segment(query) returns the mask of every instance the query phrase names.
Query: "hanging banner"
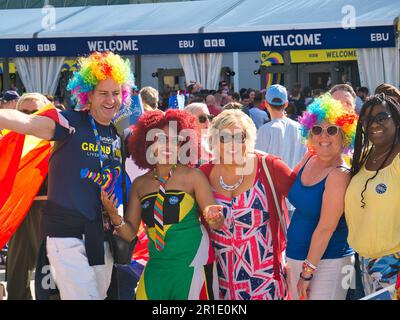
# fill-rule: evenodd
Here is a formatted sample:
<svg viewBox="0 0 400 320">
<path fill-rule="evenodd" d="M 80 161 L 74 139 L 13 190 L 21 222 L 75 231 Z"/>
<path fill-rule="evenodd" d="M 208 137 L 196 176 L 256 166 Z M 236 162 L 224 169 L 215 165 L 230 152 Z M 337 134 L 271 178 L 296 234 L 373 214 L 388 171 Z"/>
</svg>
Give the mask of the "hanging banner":
<svg viewBox="0 0 400 320">
<path fill-rule="evenodd" d="M 302 50 L 290 51 L 291 63 L 302 63 L 321 62 L 344 61 L 357 61 L 357 49 L 334 49 L 332 50 Z"/>
<path fill-rule="evenodd" d="M 354 29 L 333 28 L 329 29 L 266 31 L 232 32 L 220 33 L 175 34 L 167 35 L 154 35 L 91 37 L 80 37 L 40 38 L 40 32 L 37 38 L 21 39 L 0 39 L 0 57 L 7 57 L 68 56 L 75 57 L 95 51 L 112 51 L 124 55 L 169 54 L 178 54 L 224 52 L 278 51 L 293 50 L 309 50 L 355 48 L 372 48 L 395 47 L 395 34 L 396 28 L 393 24 L 388 26 L 359 27 Z"/>
</svg>

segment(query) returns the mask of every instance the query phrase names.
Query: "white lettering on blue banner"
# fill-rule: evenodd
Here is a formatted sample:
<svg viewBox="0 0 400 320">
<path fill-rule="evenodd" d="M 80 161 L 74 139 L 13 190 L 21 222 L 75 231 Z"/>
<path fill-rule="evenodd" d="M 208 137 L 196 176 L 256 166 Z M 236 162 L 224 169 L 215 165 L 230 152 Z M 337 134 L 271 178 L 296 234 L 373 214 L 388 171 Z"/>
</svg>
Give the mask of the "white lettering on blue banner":
<svg viewBox="0 0 400 320">
<path fill-rule="evenodd" d="M 180 40 L 179 43 L 179 48 L 194 48 L 195 44 L 196 43 L 192 40 Z"/>
<path fill-rule="evenodd" d="M 87 41 L 88 46 L 90 51 L 137 51 L 140 49 L 136 46 L 138 45 L 138 40 L 111 40 L 109 41 Z"/>
<path fill-rule="evenodd" d="M 29 45 L 17 44 L 15 47 L 15 51 L 18 52 L 29 52 Z"/>
<path fill-rule="evenodd" d="M 389 39 L 389 33 L 371 33 L 370 36 L 371 41 L 375 42 L 388 41 Z"/>
<path fill-rule="evenodd" d="M 318 46 L 322 45 L 321 39 L 321 33 L 314 33 L 312 34 L 290 34 L 286 36 L 282 35 L 263 35 L 262 37 L 263 43 L 265 47 L 269 47 L 273 46 L 278 47 L 283 47 L 306 46 L 308 45 L 313 46 Z"/>
<path fill-rule="evenodd" d="M 225 39 L 205 39 L 203 43 L 205 48 L 214 47 L 225 47 Z"/>
</svg>

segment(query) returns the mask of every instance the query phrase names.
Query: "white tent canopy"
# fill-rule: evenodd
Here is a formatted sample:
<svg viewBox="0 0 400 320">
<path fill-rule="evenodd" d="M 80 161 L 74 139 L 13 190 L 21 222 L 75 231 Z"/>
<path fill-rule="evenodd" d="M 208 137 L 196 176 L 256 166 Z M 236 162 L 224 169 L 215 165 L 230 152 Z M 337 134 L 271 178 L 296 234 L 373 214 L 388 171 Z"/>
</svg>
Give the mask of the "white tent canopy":
<svg viewBox="0 0 400 320">
<path fill-rule="evenodd" d="M 377 0 L 373 1 L 359 0 L 221 0 L 203 0 L 199 1 L 106 6 L 70 7 L 55 8 L 56 16 L 56 28 L 51 30 L 44 30 L 41 25 L 43 16 L 42 9 L 24 9 L 0 10 L 1 23 L 0 28 L 0 39 L 11 38 L 54 37 L 103 36 L 126 35 L 160 35 L 199 33 L 258 31 L 309 29 L 341 28 L 343 18 L 348 14 L 349 5 L 354 9 L 356 27 L 370 26 L 394 25 L 394 21 L 400 14 L 400 5 L 399 0 Z"/>
<path fill-rule="evenodd" d="M 358 48 L 360 58 L 361 83 L 373 86 L 377 82 L 385 81 L 399 85 L 398 40 L 394 31 L 395 19 L 400 16 L 400 0 L 296 0 L 203 0 L 199 1 L 125 5 L 55 8 L 55 28 L 42 27 L 42 23 L 48 13 L 38 9 L 0 10 L 0 55 L 7 57 L 70 56 L 85 54 L 94 50 L 114 50 L 126 55 L 139 54 L 179 53 L 185 64 L 184 69 L 191 74 L 205 74 L 205 70 L 196 71 L 199 64 L 190 66 L 187 62 L 199 60 L 191 54 L 248 51 L 314 49 L 335 48 Z M 262 34 L 272 34 L 274 41 L 288 33 L 292 36 L 309 38 L 320 32 L 325 43 L 318 48 L 315 43 L 320 44 L 316 37 L 312 46 L 294 44 L 291 48 L 271 45 L 273 40 L 261 42 Z M 380 35 L 390 34 L 390 38 L 386 44 L 372 39 L 375 31 Z M 298 30 L 312 30 L 307 34 L 300 35 Z M 372 68 L 372 64 L 382 65 L 382 68 Z M 209 83 L 216 83 L 212 78 Z M 219 60 L 212 57 L 210 61 Z"/>
<path fill-rule="evenodd" d="M 232 0 L 223 0 L 218 1 L 208 0 L 202 1 L 159 3 L 105 6 L 69 7 L 55 7 L 56 19 L 56 28 L 47 30 L 42 28 L 41 21 L 46 14 L 42 13 L 42 9 L 24 9 L 0 10 L 1 23 L 0 28 L 0 39 L 9 38 L 32 38 L 36 34 L 39 38 L 46 37 L 54 38 L 61 37 L 133 35 L 150 35 L 198 33 L 199 29 L 211 22 L 217 17 L 230 10 L 232 6 Z"/>
<path fill-rule="evenodd" d="M 362 0 L 299 0 L 295 1 L 291 0 L 243 0 L 234 8 L 215 21 L 204 28 L 204 32 L 233 32 L 256 31 L 279 30 L 313 29 L 332 28 L 341 28 L 343 19 L 351 9 L 351 6 L 354 10 L 356 27 L 386 25 L 393 25 L 395 20 L 400 14 L 400 0 L 376 0 L 372 1 Z"/>
</svg>

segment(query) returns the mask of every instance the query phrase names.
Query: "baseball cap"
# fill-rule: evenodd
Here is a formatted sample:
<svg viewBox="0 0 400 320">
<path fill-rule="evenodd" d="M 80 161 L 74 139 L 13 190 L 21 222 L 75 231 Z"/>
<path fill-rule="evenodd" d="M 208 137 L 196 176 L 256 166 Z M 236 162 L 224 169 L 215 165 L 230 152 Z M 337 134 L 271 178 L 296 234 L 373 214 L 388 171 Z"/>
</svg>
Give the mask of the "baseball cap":
<svg viewBox="0 0 400 320">
<path fill-rule="evenodd" d="M 2 98 L 2 100 L 6 102 L 19 99 L 20 97 L 20 95 L 15 91 L 10 90 L 5 92 Z"/>
<path fill-rule="evenodd" d="M 266 99 L 269 105 L 278 106 L 284 105 L 287 101 L 288 103 L 287 91 L 285 87 L 281 85 L 277 84 L 273 85 L 271 85 L 268 89 L 266 93 Z"/>
</svg>

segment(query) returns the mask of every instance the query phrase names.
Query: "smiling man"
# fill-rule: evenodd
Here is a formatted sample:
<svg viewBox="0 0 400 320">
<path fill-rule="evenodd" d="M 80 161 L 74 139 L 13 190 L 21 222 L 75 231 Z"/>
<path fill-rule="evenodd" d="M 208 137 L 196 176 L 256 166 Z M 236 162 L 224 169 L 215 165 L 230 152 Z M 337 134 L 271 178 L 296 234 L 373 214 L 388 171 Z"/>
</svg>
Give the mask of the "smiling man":
<svg viewBox="0 0 400 320">
<path fill-rule="evenodd" d="M 70 81 L 67 88 L 71 93 L 75 106 L 75 111 L 62 111 L 57 118 L 62 119 L 57 122 L 45 116 L 27 115 L 15 110 L 0 110 L 0 126 L 24 134 L 33 135 L 43 139 L 56 141 L 53 153 L 49 163 L 48 201 L 43 218 L 43 238 L 37 273 L 43 277 L 49 276 L 43 272 L 42 266 L 50 265 L 51 274 L 59 291 L 61 299 L 90 300 L 104 299 L 111 280 L 113 260 L 103 227 L 100 194 L 100 189 L 111 193 L 121 171 L 121 156 L 120 143 L 117 133 L 110 123 L 120 108 L 128 104 L 130 97 L 130 89 L 133 84 L 133 78 L 129 62 L 112 53 L 95 53 L 79 60 L 80 68 Z M 38 298 L 48 298 L 51 289 L 55 286 L 43 287 L 44 281 L 36 281 L 36 292 Z"/>
</svg>

